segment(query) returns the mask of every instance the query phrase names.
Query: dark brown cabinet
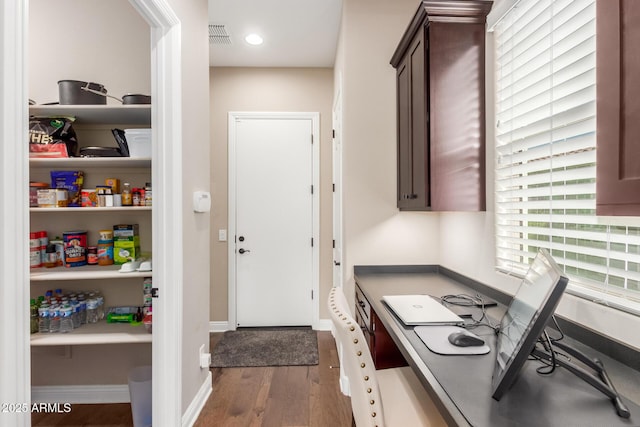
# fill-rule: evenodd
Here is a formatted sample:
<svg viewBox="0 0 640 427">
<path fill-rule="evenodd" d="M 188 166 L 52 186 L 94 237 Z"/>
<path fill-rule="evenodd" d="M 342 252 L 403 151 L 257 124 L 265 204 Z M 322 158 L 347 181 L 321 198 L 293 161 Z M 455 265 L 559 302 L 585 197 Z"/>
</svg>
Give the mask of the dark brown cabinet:
<svg viewBox="0 0 640 427">
<path fill-rule="evenodd" d="M 598 215 L 640 215 L 640 98 L 638 94 L 640 87 L 638 76 L 640 72 L 640 56 L 637 51 L 640 40 L 640 3 L 636 0 L 598 0 L 596 4 L 596 30 L 597 38 L 596 53 L 597 75 L 597 124 L 596 203 Z"/>
<path fill-rule="evenodd" d="M 356 320 L 363 332 L 372 355 L 376 369 L 384 369 L 404 366 L 408 365 L 405 359 L 379 318 L 358 286 L 356 284 L 355 298 L 356 296 Z"/>
<path fill-rule="evenodd" d="M 396 68 L 397 82 L 398 194 L 398 207 L 403 210 L 465 211 L 481 211 L 486 209 L 485 186 L 485 71 L 485 23 L 492 1 L 456 0 L 451 1 L 425 0 L 420 5 L 391 59 L 391 65 Z"/>
</svg>

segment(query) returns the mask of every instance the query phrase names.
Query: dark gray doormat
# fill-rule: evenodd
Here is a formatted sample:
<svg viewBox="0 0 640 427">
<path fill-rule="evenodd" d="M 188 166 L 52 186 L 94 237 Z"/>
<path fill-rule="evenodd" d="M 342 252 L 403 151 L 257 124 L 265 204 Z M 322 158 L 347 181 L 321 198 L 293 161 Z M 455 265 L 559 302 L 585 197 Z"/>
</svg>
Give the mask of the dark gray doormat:
<svg viewBox="0 0 640 427">
<path fill-rule="evenodd" d="M 317 332 L 309 328 L 301 329 L 292 329 L 288 328 L 280 329 L 249 328 L 225 332 L 222 339 L 218 343 L 213 350 L 211 368 L 279 366 L 318 365 L 318 357 Z"/>
</svg>

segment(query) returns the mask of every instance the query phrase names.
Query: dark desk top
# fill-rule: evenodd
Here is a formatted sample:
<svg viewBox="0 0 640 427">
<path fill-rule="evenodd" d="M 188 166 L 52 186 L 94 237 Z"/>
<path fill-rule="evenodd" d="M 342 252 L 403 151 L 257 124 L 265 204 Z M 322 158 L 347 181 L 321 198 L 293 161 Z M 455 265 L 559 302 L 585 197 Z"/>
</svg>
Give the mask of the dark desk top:
<svg viewBox="0 0 640 427">
<path fill-rule="evenodd" d="M 489 327 L 474 328 L 474 333 L 483 337 L 492 350 L 489 354 L 477 356 L 443 356 L 431 352 L 415 333 L 413 327 L 404 325 L 381 301 L 382 295 L 399 294 L 428 294 L 434 296 L 463 293 L 477 293 L 478 289 L 471 288 L 437 271 L 404 273 L 381 273 L 374 267 L 356 268 L 356 282 L 383 323 L 398 347 L 414 370 L 450 425 L 466 425 L 491 427 L 504 426 L 559 426 L 563 427 L 614 426 L 640 426 L 640 373 L 568 337 L 569 344 L 591 356 L 601 358 L 614 385 L 623 397 L 631 412 L 631 419 L 625 419 L 618 417 L 611 402 L 606 396 L 563 368 L 557 368 L 551 376 L 542 376 L 534 371 L 541 363 L 534 361 L 527 361 L 514 384 L 498 402 L 491 397 L 491 379 L 495 361 L 495 336 Z M 507 307 L 501 305 L 487 309 L 487 314 L 494 319 L 500 319 Z M 501 302 L 494 294 L 488 296 Z"/>
</svg>

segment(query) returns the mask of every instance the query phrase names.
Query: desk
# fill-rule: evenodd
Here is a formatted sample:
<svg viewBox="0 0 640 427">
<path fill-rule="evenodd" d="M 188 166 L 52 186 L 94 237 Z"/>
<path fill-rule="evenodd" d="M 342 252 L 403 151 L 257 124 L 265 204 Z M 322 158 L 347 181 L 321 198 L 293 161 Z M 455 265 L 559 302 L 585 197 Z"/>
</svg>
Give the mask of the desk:
<svg viewBox="0 0 640 427">
<path fill-rule="evenodd" d="M 551 376 L 541 376 L 534 371 L 541 364 L 528 360 L 515 383 L 499 402 L 491 398 L 491 380 L 495 359 L 495 336 L 489 328 L 474 329 L 474 333 L 483 336 L 491 349 L 490 354 L 479 356 L 443 356 L 431 352 L 418 337 L 410 326 L 405 326 L 381 301 L 382 295 L 397 294 L 427 294 L 435 296 L 450 294 L 490 291 L 483 285 L 476 286 L 469 281 L 461 282 L 459 278 L 433 266 L 413 267 L 404 270 L 400 267 L 354 267 L 356 283 L 387 330 L 389 334 L 450 425 L 488 427 L 505 426 L 558 427 L 617 426 L 640 426 L 640 373 L 576 341 L 568 340 L 574 347 L 602 360 L 613 382 L 631 411 L 631 419 L 618 418 L 613 406 L 607 397 L 563 368 L 558 368 Z M 502 303 L 486 311 L 493 319 L 501 319 L 510 297 L 489 292 L 488 297 Z"/>
</svg>

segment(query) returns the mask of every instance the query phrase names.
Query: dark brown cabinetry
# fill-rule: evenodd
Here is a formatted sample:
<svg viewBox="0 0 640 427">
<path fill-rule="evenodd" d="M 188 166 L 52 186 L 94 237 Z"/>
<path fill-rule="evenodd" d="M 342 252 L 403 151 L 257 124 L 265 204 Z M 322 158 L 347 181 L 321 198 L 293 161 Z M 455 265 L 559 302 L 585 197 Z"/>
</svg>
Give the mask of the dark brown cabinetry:
<svg viewBox="0 0 640 427">
<path fill-rule="evenodd" d="M 486 16 L 491 7 L 492 1 L 455 0 L 451 1 L 425 0 L 420 5 L 391 59 L 391 64 L 397 71 L 398 198 L 398 207 L 403 210 L 469 211 L 485 211 L 485 71 L 485 28 Z"/>
<path fill-rule="evenodd" d="M 358 286 L 356 284 L 355 298 L 356 296 L 356 320 L 363 331 L 365 337 L 369 346 L 376 369 L 381 369 L 406 366 L 407 362 L 377 315 Z"/>
<path fill-rule="evenodd" d="M 637 51 L 640 40 L 640 2 L 633 0 L 598 0 L 596 4 L 597 44 L 596 48 L 597 80 L 597 159 L 596 198 L 598 215 L 640 215 L 640 98 L 638 94 L 640 87 L 638 76 L 640 72 L 640 56 Z"/>
</svg>

